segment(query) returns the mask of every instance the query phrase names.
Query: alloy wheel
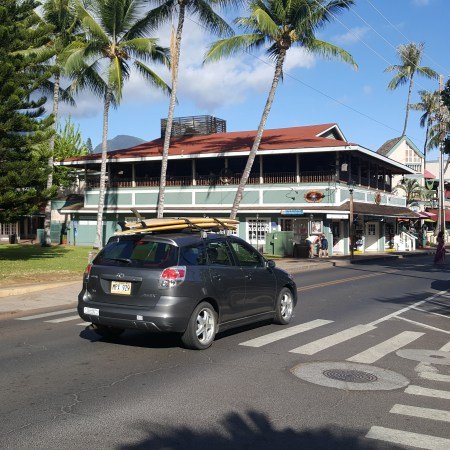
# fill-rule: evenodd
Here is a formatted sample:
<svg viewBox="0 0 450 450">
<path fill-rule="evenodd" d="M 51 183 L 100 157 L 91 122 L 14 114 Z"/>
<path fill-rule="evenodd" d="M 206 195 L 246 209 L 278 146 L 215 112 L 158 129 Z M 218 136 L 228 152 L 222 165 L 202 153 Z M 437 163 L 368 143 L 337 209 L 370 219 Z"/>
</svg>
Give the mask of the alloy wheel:
<svg viewBox="0 0 450 450">
<path fill-rule="evenodd" d="M 197 318 L 197 325 L 196 334 L 199 341 L 203 344 L 207 344 L 213 339 L 215 331 L 215 322 L 212 311 L 208 309 L 204 308 L 199 311 Z"/>
<path fill-rule="evenodd" d="M 287 320 L 292 316 L 293 308 L 293 301 L 292 296 L 289 292 L 285 292 L 282 297 L 280 302 L 281 310 L 280 312 L 282 317 Z"/>
</svg>

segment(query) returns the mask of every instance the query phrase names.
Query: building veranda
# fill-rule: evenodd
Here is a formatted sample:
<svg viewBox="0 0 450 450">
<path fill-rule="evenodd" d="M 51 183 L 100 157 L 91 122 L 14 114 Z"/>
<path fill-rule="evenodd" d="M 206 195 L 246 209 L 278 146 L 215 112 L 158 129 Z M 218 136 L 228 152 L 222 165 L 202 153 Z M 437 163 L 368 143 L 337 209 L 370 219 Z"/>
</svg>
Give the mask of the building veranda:
<svg viewBox="0 0 450 450">
<path fill-rule="evenodd" d="M 406 199 L 393 191 L 392 178 L 413 173 L 411 168 L 357 144 L 348 142 L 337 124 L 316 125 L 266 130 L 246 187 L 237 218 L 240 222 L 238 235 L 260 249 L 271 253 L 271 241 L 266 239 L 269 232 L 286 232 L 288 245 L 284 252 L 288 254 L 301 247 L 309 234 L 324 234 L 330 244 L 330 254 L 349 254 L 349 233 L 354 233 L 354 249 L 365 252 L 380 251 L 393 247 L 401 232 L 398 226 L 398 218 L 418 218 L 417 214 L 406 207 Z M 225 132 L 221 121 L 220 133 L 210 129 L 197 134 L 188 126 L 183 133 L 175 127 L 178 135 L 173 137 L 169 157 L 165 203 L 165 216 L 228 216 L 233 202 L 236 190 L 256 132 Z M 109 152 L 107 164 L 107 187 L 104 218 L 104 241 L 108 240 L 124 221 L 134 219 L 130 208 L 137 208 L 145 218 L 156 217 L 163 140 L 159 138 L 131 148 Z M 95 237 L 96 215 L 99 196 L 99 174 L 101 158 L 99 153 L 63 161 L 56 164 L 75 167 L 83 171 L 81 183 L 84 201 L 69 205 L 58 204 L 58 212 L 67 218 L 68 242 L 77 245 L 92 245 Z M 350 223 L 350 203 L 353 203 L 353 228 Z"/>
</svg>

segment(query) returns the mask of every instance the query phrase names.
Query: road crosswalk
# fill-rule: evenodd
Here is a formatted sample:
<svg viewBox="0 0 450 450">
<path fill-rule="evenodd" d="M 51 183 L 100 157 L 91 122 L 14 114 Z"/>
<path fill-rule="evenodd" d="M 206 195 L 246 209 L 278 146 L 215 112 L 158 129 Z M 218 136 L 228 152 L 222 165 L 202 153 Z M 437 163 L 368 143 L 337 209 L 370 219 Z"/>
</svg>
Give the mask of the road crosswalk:
<svg viewBox="0 0 450 450">
<path fill-rule="evenodd" d="M 346 360 L 353 363 L 372 364 L 420 339 L 427 333 L 440 330 L 433 327 L 427 329 L 422 327 L 421 331 L 402 331 L 392 336 L 386 336 L 386 329 L 380 329 L 386 318 L 367 324 L 360 324 L 335 332 L 330 332 L 330 325 L 336 323 L 332 320 L 324 319 L 316 319 L 296 325 L 286 327 L 280 330 L 269 332 L 237 344 L 241 346 L 255 349 L 266 348 L 275 345 L 286 343 L 286 351 L 293 354 L 308 355 L 315 355 L 371 332 L 371 341 L 378 340 L 375 344 L 353 355 L 349 355 Z M 404 393 L 410 401 L 394 404 L 387 414 L 394 414 L 399 417 L 412 417 L 426 421 L 436 421 L 440 423 L 450 423 L 450 412 L 442 409 L 435 409 L 409 403 L 419 403 L 423 399 L 437 399 L 441 401 L 450 400 L 450 390 L 440 389 L 423 385 L 417 379 L 414 384 L 410 384 L 405 388 Z M 373 425 L 366 434 L 366 438 L 381 441 L 385 443 L 427 449 L 450 449 L 450 439 L 442 436 L 435 436 L 402 429 L 397 429 Z M 73 314 L 77 309 L 66 309 L 57 311 L 32 315 L 15 319 L 23 321 L 39 320 L 51 324 L 62 324 L 79 320 L 79 316 Z M 450 376 L 438 372 L 434 367 L 428 366 L 424 363 L 419 363 L 416 370 L 423 383 L 433 381 L 450 382 Z M 308 339 L 308 333 L 313 332 L 320 335 L 323 330 L 322 336 L 312 340 Z M 440 348 L 440 351 L 450 352 L 450 341 Z M 292 348 L 294 339 L 303 341 L 302 345 Z M 398 315 L 394 313 L 385 317 L 398 319 Z M 78 322 L 73 325 L 88 326 L 86 322 Z"/>
</svg>

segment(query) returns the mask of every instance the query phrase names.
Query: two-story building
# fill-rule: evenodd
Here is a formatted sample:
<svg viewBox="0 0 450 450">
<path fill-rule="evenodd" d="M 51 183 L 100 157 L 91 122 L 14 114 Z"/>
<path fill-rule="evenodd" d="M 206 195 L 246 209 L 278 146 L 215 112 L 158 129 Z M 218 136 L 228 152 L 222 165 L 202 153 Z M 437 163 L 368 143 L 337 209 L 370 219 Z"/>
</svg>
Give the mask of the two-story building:
<svg viewBox="0 0 450 450">
<path fill-rule="evenodd" d="M 273 230 L 292 231 L 295 242 L 302 243 L 309 233 L 324 233 L 328 238 L 332 253 L 345 254 L 349 252 L 350 202 L 353 201 L 355 239 L 359 244 L 358 249 L 366 251 L 383 251 L 397 232 L 397 218 L 416 217 L 415 213 L 406 207 L 405 199 L 392 192 L 392 180 L 394 176 L 414 173 L 413 169 L 357 144 L 348 142 L 337 124 L 330 123 L 317 125 L 265 130 L 261 144 L 238 213 L 239 224 L 238 235 L 261 249 L 265 244 L 266 233 Z M 165 202 L 165 216 L 228 216 L 232 205 L 237 187 L 256 133 L 252 131 L 226 132 L 224 121 L 207 116 L 193 117 L 189 127 L 190 118 L 177 119 L 169 156 Z M 107 166 L 108 177 L 104 221 L 104 236 L 106 241 L 122 222 L 134 218 L 130 208 L 137 208 L 145 218 L 156 217 L 163 139 L 159 138 L 131 148 L 109 152 Z M 60 213 L 69 215 L 70 242 L 81 245 L 90 245 L 94 242 L 99 189 L 100 153 L 66 160 L 57 164 L 84 169 L 84 202 L 58 208 Z"/>
</svg>

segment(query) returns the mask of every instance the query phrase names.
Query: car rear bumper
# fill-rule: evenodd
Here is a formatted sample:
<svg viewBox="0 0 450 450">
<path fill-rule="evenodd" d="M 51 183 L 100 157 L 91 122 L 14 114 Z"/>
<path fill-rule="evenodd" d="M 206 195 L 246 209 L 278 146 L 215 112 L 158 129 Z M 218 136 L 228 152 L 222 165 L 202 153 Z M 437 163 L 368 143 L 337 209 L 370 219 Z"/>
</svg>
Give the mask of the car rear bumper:
<svg viewBox="0 0 450 450">
<path fill-rule="evenodd" d="M 104 325 L 112 326 L 125 329 L 137 329 L 146 330 L 154 332 L 177 332 L 181 333 L 185 331 L 192 312 L 196 305 L 192 298 L 184 297 L 179 297 L 161 296 L 156 305 L 147 307 L 133 306 L 93 301 L 86 298 L 84 289 L 79 295 L 78 300 L 78 312 L 81 318 L 87 322 Z M 85 307 L 98 309 L 99 316 L 85 313 Z"/>
</svg>

